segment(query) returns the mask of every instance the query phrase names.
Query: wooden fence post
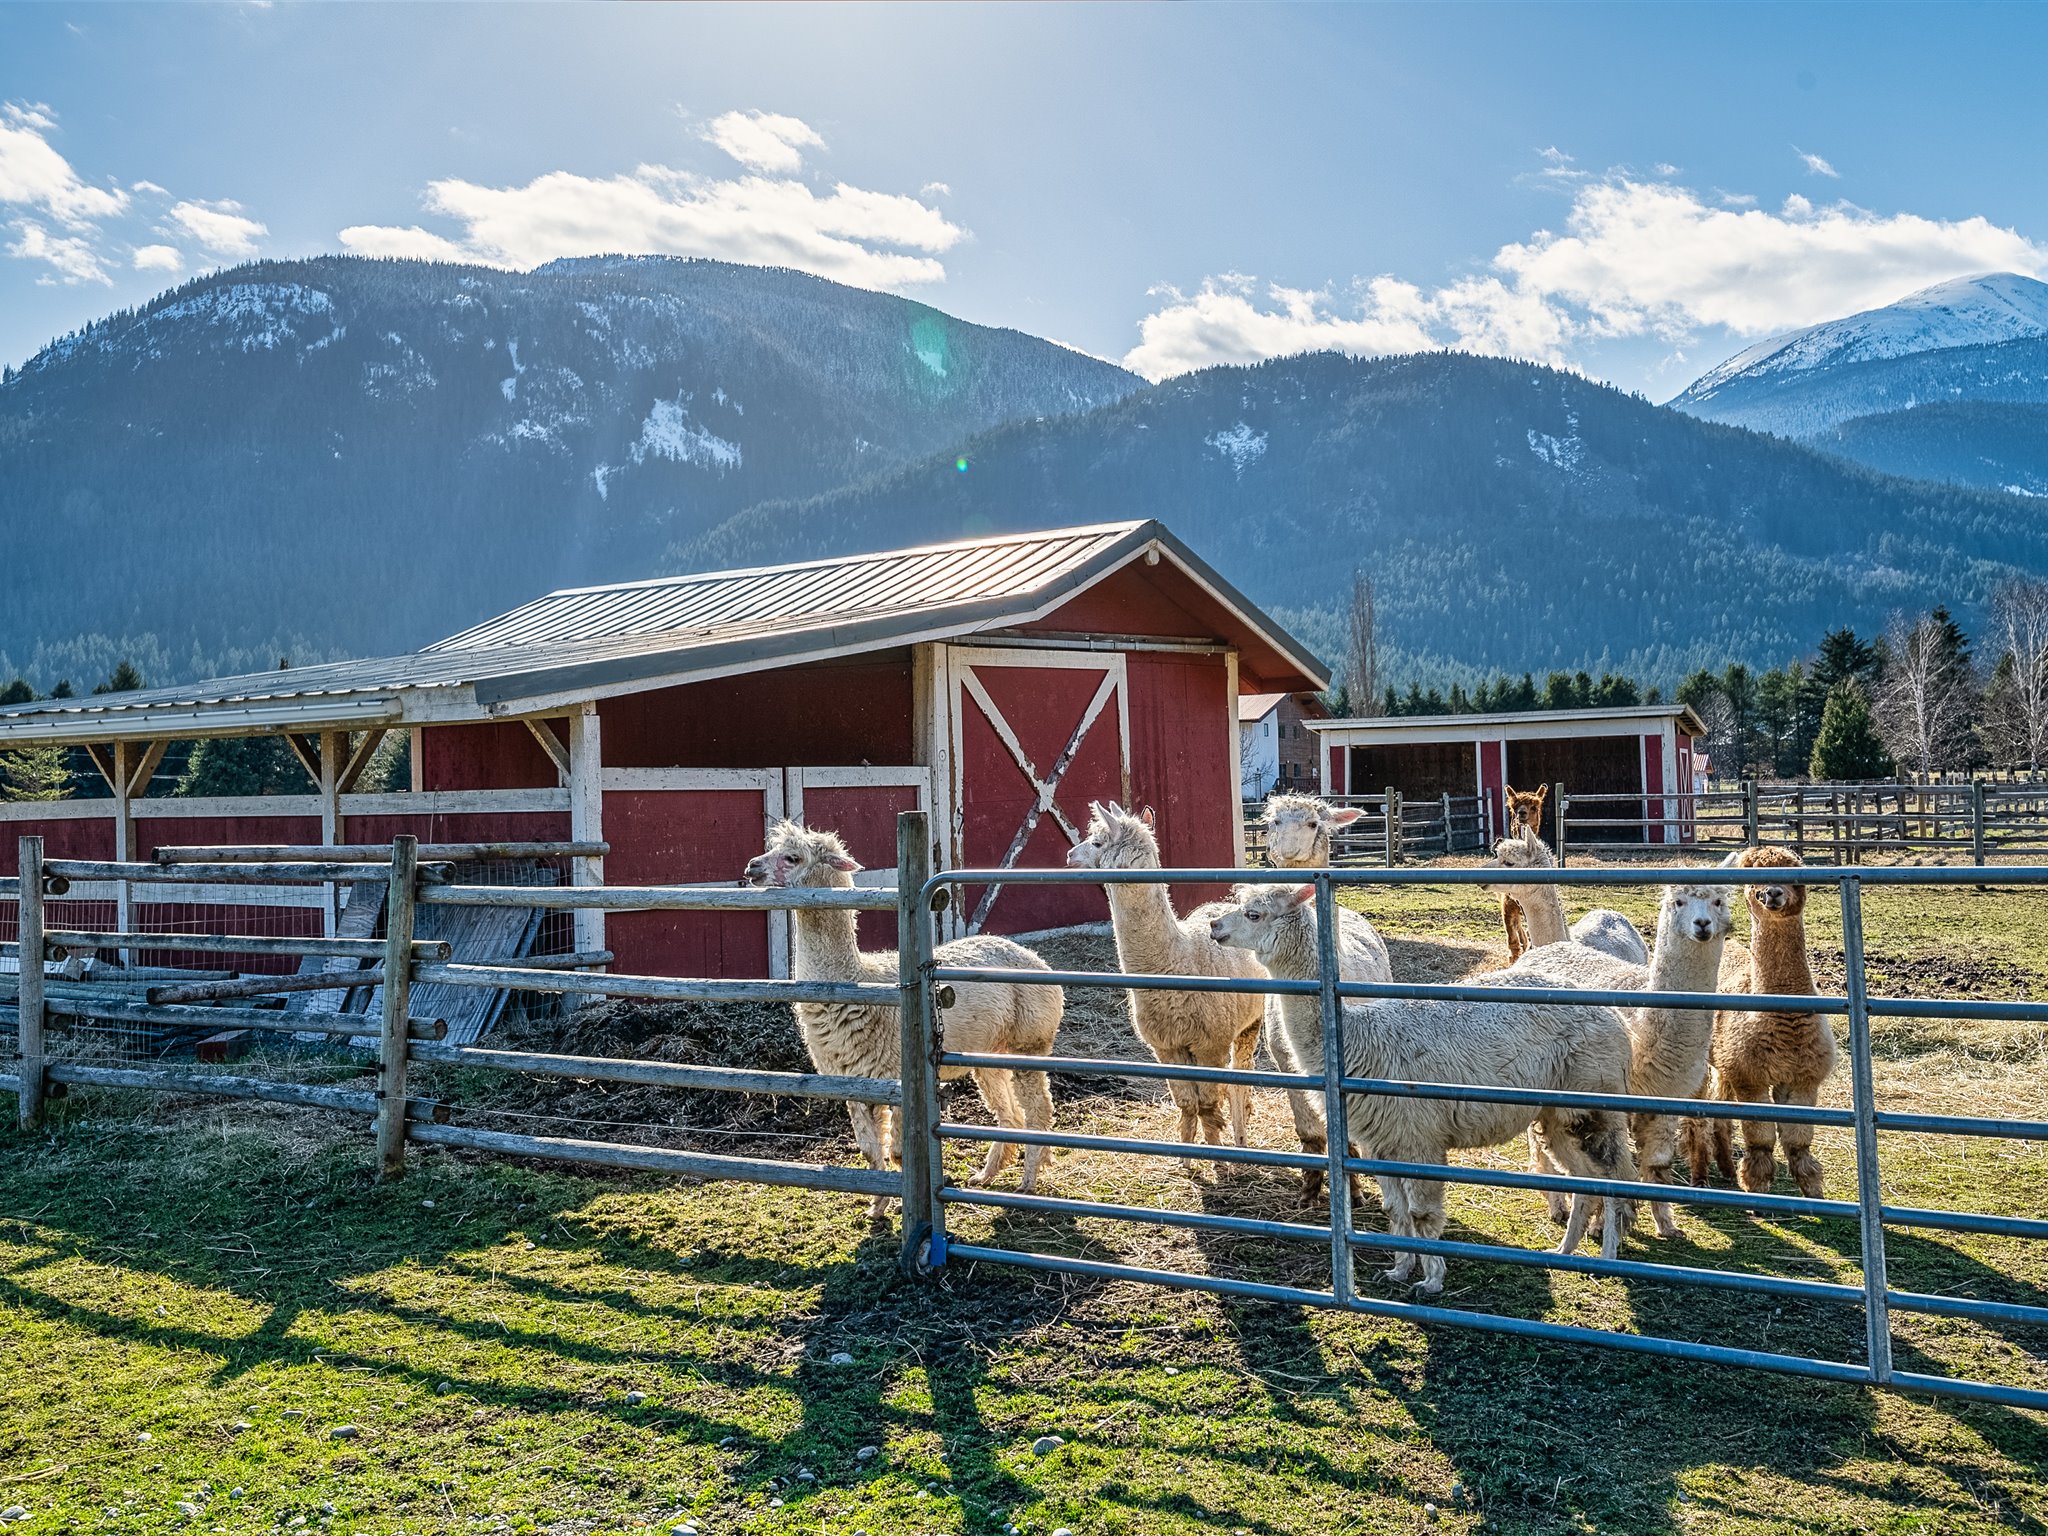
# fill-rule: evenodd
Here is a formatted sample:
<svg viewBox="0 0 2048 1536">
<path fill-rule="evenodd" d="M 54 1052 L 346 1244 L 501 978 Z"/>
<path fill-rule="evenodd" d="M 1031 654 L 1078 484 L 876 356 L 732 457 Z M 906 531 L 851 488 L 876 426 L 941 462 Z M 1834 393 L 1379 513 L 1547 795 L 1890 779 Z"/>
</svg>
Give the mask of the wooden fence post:
<svg viewBox="0 0 2048 1536">
<path fill-rule="evenodd" d="M 1805 856 L 1805 788 L 1795 788 L 1794 793 L 1794 840 L 1796 853 L 1803 863 Z"/>
<path fill-rule="evenodd" d="M 942 1146 L 936 1134 L 939 1104 L 938 1054 L 942 1047 L 930 973 L 933 950 L 933 915 L 924 906 L 923 887 L 930 874 L 931 846 L 926 812 L 914 811 L 898 815 L 897 903 L 900 1004 L 900 1064 L 901 1102 L 897 1109 L 902 1160 L 900 1268 L 913 1276 L 943 1257 Z"/>
<path fill-rule="evenodd" d="M 381 1073 L 376 1135 L 380 1177 L 394 1179 L 404 1176 L 407 1109 L 406 1079 L 417 886 L 417 837 L 402 834 L 393 840 L 388 894 L 380 1045 Z"/>
<path fill-rule="evenodd" d="M 43 1034 L 45 1018 L 44 973 L 43 840 L 40 836 L 23 836 L 19 842 L 18 952 L 20 959 L 18 998 L 18 1126 L 24 1132 L 34 1129 L 40 1118 L 45 1094 L 46 1070 Z"/>
<path fill-rule="evenodd" d="M 1454 850 L 1452 823 L 1451 796 L 1446 789 L 1441 795 L 1441 808 L 1443 831 L 1443 853 L 1447 858 Z"/>
<path fill-rule="evenodd" d="M 1744 840 L 1746 845 L 1756 845 L 1759 840 L 1759 798 L 1757 781 L 1753 778 L 1742 780 Z"/>
<path fill-rule="evenodd" d="M 1385 829 L 1385 866 L 1392 868 L 1398 863 L 1402 838 L 1400 798 L 1394 786 L 1385 786 L 1384 797 Z"/>
<path fill-rule="evenodd" d="M 1566 841 L 1566 811 L 1565 786 L 1561 780 L 1551 785 L 1551 802 L 1554 808 L 1557 864 L 1561 868 L 1565 866 L 1567 858 Z"/>
<path fill-rule="evenodd" d="M 1973 863 L 1981 868 L 1987 861 L 1987 789 L 1983 780 L 1974 778 L 1971 785 L 1972 793 L 1972 841 Z"/>
</svg>

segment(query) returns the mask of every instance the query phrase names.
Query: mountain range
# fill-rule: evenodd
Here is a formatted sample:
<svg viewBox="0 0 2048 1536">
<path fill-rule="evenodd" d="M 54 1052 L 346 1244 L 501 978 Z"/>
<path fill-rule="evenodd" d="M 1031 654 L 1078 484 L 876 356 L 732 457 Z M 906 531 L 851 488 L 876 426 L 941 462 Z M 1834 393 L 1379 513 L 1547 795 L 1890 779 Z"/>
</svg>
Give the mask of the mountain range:
<svg viewBox="0 0 2048 1536">
<path fill-rule="evenodd" d="M 1748 348 L 1697 379 L 1669 403 L 1688 414 L 1799 440 L 1888 472 L 2003 489 L 2026 495 L 2048 495 L 2040 431 L 2048 405 L 2048 283 L 2009 273 L 1958 279 L 1914 293 L 1889 306 L 1818 325 Z"/>
<path fill-rule="evenodd" d="M 2033 409 L 2048 402 L 2048 334 L 2024 335 L 2043 286 L 2015 278 L 1750 350 L 1663 407 L 1549 367 L 1445 353 L 1366 360 L 1319 354 L 1199 372 L 1157 384 L 1040 338 L 968 324 L 927 306 L 786 271 L 662 257 L 559 261 L 529 272 L 347 257 L 257 264 L 209 275 L 57 341 L 0 381 L 0 504 L 10 599 L 0 613 L 0 674 L 92 682 L 125 655 L 154 681 L 274 661 L 405 650 L 557 586 L 1110 518 L 1158 515 L 1328 653 L 1352 567 L 1375 572 L 1388 644 L 1415 668 L 1622 667 L 1663 682 L 1696 665 L 1797 655 L 1825 628 L 1945 601 L 1968 616 L 2004 571 L 2048 568 L 2048 532 L 2028 497 L 1929 483 L 1934 478 L 2048 489 Z M 1698 418 L 1749 410 L 1776 435 Z M 1762 415 L 1802 410 L 1803 444 Z"/>
</svg>

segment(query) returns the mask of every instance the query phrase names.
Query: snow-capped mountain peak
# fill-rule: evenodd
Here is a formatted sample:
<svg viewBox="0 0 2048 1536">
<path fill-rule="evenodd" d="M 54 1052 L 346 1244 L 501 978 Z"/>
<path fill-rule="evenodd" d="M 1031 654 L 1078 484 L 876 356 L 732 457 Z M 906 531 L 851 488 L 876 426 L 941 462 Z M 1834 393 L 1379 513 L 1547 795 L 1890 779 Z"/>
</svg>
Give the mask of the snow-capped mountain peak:
<svg viewBox="0 0 2048 1536">
<path fill-rule="evenodd" d="M 1983 345 L 2048 335 L 2048 284 L 2016 273 L 1992 273 L 1954 279 L 1914 292 L 1892 304 L 1767 340 L 1744 350 L 1698 378 L 1673 403 L 1682 406 L 1711 399 L 1722 387 L 1739 377 L 1755 379 L 1963 346 Z"/>
</svg>

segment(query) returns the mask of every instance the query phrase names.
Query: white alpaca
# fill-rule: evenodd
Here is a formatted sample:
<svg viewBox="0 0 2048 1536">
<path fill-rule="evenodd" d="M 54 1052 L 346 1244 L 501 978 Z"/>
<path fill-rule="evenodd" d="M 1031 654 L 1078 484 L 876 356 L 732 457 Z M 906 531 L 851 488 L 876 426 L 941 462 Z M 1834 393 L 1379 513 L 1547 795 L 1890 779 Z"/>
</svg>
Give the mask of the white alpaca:
<svg viewBox="0 0 2048 1536">
<path fill-rule="evenodd" d="M 1346 1076 L 1569 1092 L 1618 1093 L 1626 1090 L 1631 1045 L 1619 1011 L 1598 1005 L 1535 1006 L 1507 997 L 1497 1002 L 1451 1005 L 1394 1000 L 1344 1002 L 1343 1021 Z M 1531 1119 L 1527 1106 L 1373 1095 L 1346 1095 L 1347 1130 L 1352 1141 L 1371 1159 L 1443 1164 L 1451 1149 L 1495 1146 L 1521 1133 Z M 1251 950 L 1275 977 L 1310 980 L 1319 974 L 1312 887 L 1244 887 L 1211 923 L 1217 942 Z M 1620 1113 L 1545 1108 L 1537 1114 L 1557 1161 L 1578 1177 L 1633 1179 L 1634 1170 Z M 1380 1181 L 1392 1235 L 1439 1239 L 1445 1229 L 1442 1180 L 1389 1178 Z M 1298 1056 L 1321 1063 L 1320 1008 L 1315 997 L 1281 998 L 1283 1024 Z M 1631 1216 L 1628 1202 L 1603 1195 L 1603 1255 L 1612 1259 Z M 1575 1252 L 1593 1215 L 1594 1196 L 1575 1194 L 1559 1253 Z M 1423 1254 L 1421 1292 L 1440 1292 L 1447 1267 L 1441 1255 Z M 1400 1283 L 1413 1275 L 1418 1255 L 1403 1251 L 1385 1277 Z M 1508 985 L 1494 973 L 1473 979 L 1480 985 Z"/>
<path fill-rule="evenodd" d="M 1638 930 L 1624 915 L 1611 909 L 1597 908 L 1586 913 L 1578 922 L 1567 927 L 1561 891 L 1555 884 L 1503 884 L 1494 889 L 1518 902 L 1526 918 L 1529 949 L 1570 941 L 1598 949 L 1628 963 L 1646 966 L 1649 953 Z M 1555 856 L 1530 825 L 1521 836 L 1498 840 L 1494 850 L 1497 861 L 1507 869 L 1551 869 L 1557 867 Z"/>
<path fill-rule="evenodd" d="M 1058 986 L 984 982 L 952 983 L 956 1001 L 942 1014 L 943 1049 L 963 1053 L 1049 1055 L 1065 1005 Z M 809 1052 L 819 1073 L 895 1079 L 901 1076 L 900 1011 L 896 1005 L 805 1003 L 793 1005 Z M 797 908 L 792 971 L 796 979 L 898 985 L 898 957 L 894 951 L 864 952 L 858 947 L 855 910 Z M 766 851 L 748 863 L 745 878 L 753 886 L 773 888 L 851 888 L 858 866 L 837 835 L 784 820 L 771 831 Z M 1054 1119 L 1047 1073 L 976 1068 L 970 1070 L 991 1112 L 1002 1126 L 1049 1131 Z M 934 956 L 943 964 L 966 967 L 1049 970 L 1036 954 L 1006 939 L 980 934 L 938 946 Z M 873 1167 L 884 1171 L 901 1154 L 902 1123 L 887 1107 L 848 1102 L 855 1139 Z M 996 1142 L 972 1182 L 986 1185 L 1017 1155 L 1015 1145 Z M 1024 1149 L 1021 1189 L 1031 1191 L 1051 1149 L 1034 1145 Z M 940 1075 L 951 1080 L 968 1074 L 969 1069 L 945 1068 Z M 877 1196 L 872 1214 L 884 1213 L 888 1200 Z"/>
<path fill-rule="evenodd" d="M 1126 973 L 1264 980 L 1265 971 L 1249 954 L 1217 945 L 1210 936 L 1209 923 L 1221 904 L 1207 904 L 1183 919 L 1176 915 L 1165 884 L 1106 884 L 1120 967 Z M 1251 1070 L 1268 999 L 1262 995 L 1131 989 L 1129 996 L 1134 1031 L 1160 1062 Z M 1135 816 L 1115 804 L 1093 803 L 1086 837 L 1066 855 L 1070 868 L 1106 870 L 1160 869 L 1160 853 L 1151 810 Z M 1244 1146 L 1250 1088 L 1173 1080 L 1169 1084 L 1180 1113 L 1180 1140 L 1221 1145 L 1226 1104 L 1235 1143 Z M 1294 1091 L 1295 1122 L 1306 1151 L 1327 1151 L 1326 1137 L 1305 1092 Z M 1320 1172 L 1304 1172 L 1304 1197 L 1313 1198 L 1321 1189 Z"/>
<path fill-rule="evenodd" d="M 1657 935 L 1649 966 L 1632 965 L 1576 942 L 1532 949 L 1499 975 L 1508 985 L 1569 986 L 1600 990 L 1640 990 L 1713 993 L 1718 989 L 1723 948 L 1733 925 L 1727 888 L 1718 886 L 1667 886 L 1661 894 Z M 1697 1098 L 1705 1082 L 1715 1014 L 1711 1006 L 1704 1009 L 1641 1007 L 1625 1012 L 1631 1043 L 1629 1093 L 1644 1096 Z M 1676 1116 L 1638 1114 L 1629 1117 L 1635 1153 L 1645 1181 L 1673 1183 L 1679 1122 Z M 1677 1227 L 1670 1203 L 1656 1202 L 1651 1209 L 1659 1236 L 1676 1236 Z M 1549 1161 L 1542 1133 L 1530 1128 L 1532 1168 Z M 1553 1195 L 1548 1202 L 1554 1219 L 1564 1219 L 1561 1200 Z"/>
<path fill-rule="evenodd" d="M 1267 862 L 1274 868 L 1330 868 L 1334 830 L 1351 824 L 1363 814 L 1359 809 L 1334 807 L 1314 796 L 1276 793 L 1268 798 L 1263 815 Z M 1363 913 L 1339 907 L 1339 974 L 1345 982 L 1384 982 L 1393 980 L 1386 942 Z M 1318 1066 L 1306 1066 L 1295 1057 L 1290 1038 L 1282 1026 L 1279 997 L 1265 999 L 1265 1038 L 1280 1069 L 1292 1073 L 1319 1071 L 1320 1046 L 1314 1058 Z M 1304 1147 L 1326 1149 L 1327 1139 L 1319 1104 L 1298 1094 L 1289 1099 Z"/>
</svg>

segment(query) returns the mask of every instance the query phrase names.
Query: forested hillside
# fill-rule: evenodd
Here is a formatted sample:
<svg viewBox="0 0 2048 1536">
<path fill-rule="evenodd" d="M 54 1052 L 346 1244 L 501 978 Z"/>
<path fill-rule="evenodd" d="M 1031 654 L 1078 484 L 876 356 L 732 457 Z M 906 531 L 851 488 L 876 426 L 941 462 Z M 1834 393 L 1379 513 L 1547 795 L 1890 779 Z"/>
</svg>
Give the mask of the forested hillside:
<svg viewBox="0 0 2048 1536">
<path fill-rule="evenodd" d="M 663 550 L 764 499 L 810 495 L 955 444 L 994 423 L 1085 409 L 1141 387 L 1121 369 L 1024 334 L 969 325 L 923 305 L 782 270 L 653 257 L 560 261 L 526 274 L 429 263 L 324 259 L 256 264 L 204 277 L 53 344 L 0 382 L 0 525 L 6 532 L 7 603 L 0 607 L 0 676 L 25 668 L 42 688 L 61 675 L 100 675 L 119 655 L 136 655 L 157 678 L 208 667 L 411 648 L 555 586 L 645 575 Z"/>
<path fill-rule="evenodd" d="M 1080 418 L 1001 427 L 971 444 L 964 475 L 949 454 L 828 496 L 756 507 L 671 552 L 675 569 L 742 564 L 956 535 L 1147 515 L 1162 517 L 1255 598 L 1288 612 L 1309 636 L 1334 649 L 1336 613 L 1355 565 L 1374 573 L 1384 637 L 1403 652 L 1487 669 L 1620 668 L 1653 682 L 1738 658 L 1768 662 L 1804 652 L 1816 634 L 1842 623 L 1877 629 L 1892 609 L 1977 608 L 2000 568 L 2048 566 L 2048 535 L 2035 507 L 2018 498 L 1891 479 L 1777 439 L 1703 422 L 1570 374 L 1530 365 L 1447 353 L 1363 361 L 1324 354 L 1189 375 Z"/>
</svg>

